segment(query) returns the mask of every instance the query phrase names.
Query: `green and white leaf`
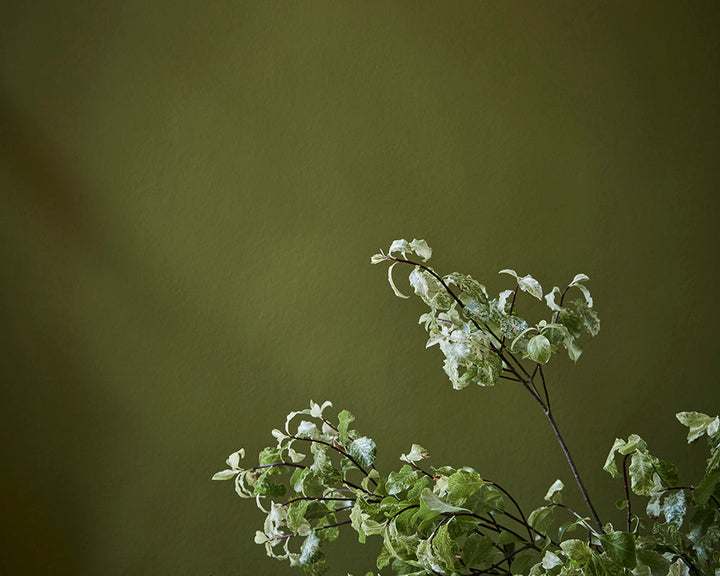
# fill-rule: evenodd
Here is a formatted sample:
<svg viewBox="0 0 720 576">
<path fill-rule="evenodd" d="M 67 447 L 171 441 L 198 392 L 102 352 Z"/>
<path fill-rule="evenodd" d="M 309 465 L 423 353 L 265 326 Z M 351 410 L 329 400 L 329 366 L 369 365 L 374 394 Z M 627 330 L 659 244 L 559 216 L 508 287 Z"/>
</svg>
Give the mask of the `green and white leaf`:
<svg viewBox="0 0 720 576">
<path fill-rule="evenodd" d="M 552 348 L 549 340 L 543 334 L 538 334 L 529 340 L 526 352 L 526 356 L 535 362 L 542 364 L 546 364 L 550 359 L 552 355 Z"/>
<path fill-rule="evenodd" d="M 703 413 L 695 412 L 681 412 L 676 414 L 676 417 L 681 423 L 689 428 L 687 439 L 688 443 L 693 442 L 702 436 L 706 434 L 711 437 L 717 436 L 720 426 L 720 417 L 717 416 L 713 418 Z"/>
<path fill-rule="evenodd" d="M 349 454 L 364 467 L 369 467 L 374 463 L 376 455 L 376 443 L 370 438 L 364 436 L 353 441 L 350 445 L 348 451 Z"/>
</svg>

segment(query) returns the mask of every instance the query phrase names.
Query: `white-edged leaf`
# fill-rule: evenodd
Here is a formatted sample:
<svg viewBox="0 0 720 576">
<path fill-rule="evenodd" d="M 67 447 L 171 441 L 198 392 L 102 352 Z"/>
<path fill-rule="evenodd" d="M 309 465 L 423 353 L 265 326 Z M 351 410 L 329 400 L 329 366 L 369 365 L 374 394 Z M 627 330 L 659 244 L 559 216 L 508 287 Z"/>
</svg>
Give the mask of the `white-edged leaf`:
<svg viewBox="0 0 720 576">
<path fill-rule="evenodd" d="M 240 460 L 245 457 L 245 449 L 240 449 L 229 456 L 226 462 L 230 467 L 231 469 L 236 470 L 240 470 L 239 464 Z"/>
<path fill-rule="evenodd" d="M 617 478 L 619 474 L 615 460 L 616 453 L 625 445 L 625 441 L 619 438 L 616 438 L 612 447 L 608 455 L 605 463 L 602 469 L 610 474 L 613 478 Z"/>
<path fill-rule="evenodd" d="M 500 311 L 504 312 L 506 307 L 507 301 L 513 294 L 515 290 L 505 290 L 499 294 L 497 306 Z"/>
<path fill-rule="evenodd" d="M 720 420 L 717 416 L 713 418 L 703 413 L 688 411 L 690 412 L 681 412 L 676 414 L 677 420 L 689 428 L 687 439 L 688 443 L 693 442 L 702 436 L 707 433 L 710 436 L 717 436 Z"/>
<path fill-rule="evenodd" d="M 579 284 L 575 286 L 581 290 L 584 296 L 586 301 L 589 308 L 593 308 L 593 300 L 588 289 L 583 285 Z"/>
<path fill-rule="evenodd" d="M 559 287 L 555 286 L 552 291 L 546 294 L 544 298 L 545 298 L 548 307 L 553 311 L 561 311 L 561 307 L 555 302 L 555 294 L 561 295 L 561 291 L 560 291 Z"/>
<path fill-rule="evenodd" d="M 225 469 L 216 473 L 212 476 L 212 480 L 226 480 L 234 478 L 241 471 L 237 470 L 229 470 Z"/>
<path fill-rule="evenodd" d="M 417 444 L 412 444 L 411 451 L 407 454 L 402 454 L 400 458 L 401 460 L 411 464 L 430 457 L 429 453 L 421 446 Z"/>
<path fill-rule="evenodd" d="M 542 334 L 538 334 L 529 340 L 527 348 L 527 356 L 537 363 L 545 364 L 550 360 L 552 353 L 551 345 L 548 339 Z"/>
<path fill-rule="evenodd" d="M 569 286 L 577 286 L 581 282 L 588 281 L 589 277 L 585 274 L 581 273 L 578 273 L 573 279 L 570 283 Z"/>
<path fill-rule="evenodd" d="M 410 297 L 404 294 L 399 291 L 394 282 L 392 274 L 393 269 L 397 263 L 397 261 L 388 267 L 388 281 L 395 295 L 401 298 L 405 298 L 406 299 Z"/>
<path fill-rule="evenodd" d="M 406 259 L 406 251 L 410 245 L 407 241 L 403 239 L 393 240 L 389 249 L 388 254 L 391 255 L 398 252 Z"/>
<path fill-rule="evenodd" d="M 323 402 L 321 406 L 312 401 L 310 403 L 310 416 L 317 418 L 322 418 L 323 412 L 326 408 L 332 406 L 332 402 L 328 401 Z"/>
<path fill-rule="evenodd" d="M 427 262 L 431 258 L 432 254 L 432 248 L 430 248 L 425 240 L 421 239 L 413 239 L 410 243 L 410 249 L 416 254 L 421 257 L 424 262 Z"/>
<path fill-rule="evenodd" d="M 450 505 L 444 502 L 428 488 L 426 488 L 421 492 L 420 498 L 427 508 L 431 510 L 443 513 L 470 512 L 470 510 Z"/>
<path fill-rule="evenodd" d="M 528 293 L 538 299 L 542 301 L 543 297 L 543 291 L 542 287 L 539 282 L 530 275 L 526 275 L 526 276 L 518 278 L 518 284 L 521 290 Z"/>
</svg>

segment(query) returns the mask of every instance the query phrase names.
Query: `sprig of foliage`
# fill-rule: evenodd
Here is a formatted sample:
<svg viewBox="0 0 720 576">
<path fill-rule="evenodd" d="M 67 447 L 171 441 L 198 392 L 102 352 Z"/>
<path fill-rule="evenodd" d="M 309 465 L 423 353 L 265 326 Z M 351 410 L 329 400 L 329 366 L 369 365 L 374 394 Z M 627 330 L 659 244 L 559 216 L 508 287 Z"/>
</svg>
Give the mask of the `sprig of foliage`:
<svg viewBox="0 0 720 576">
<path fill-rule="evenodd" d="M 498 483 L 484 478 L 471 467 L 428 466 L 429 453 L 416 443 L 399 459 L 405 464 L 385 475 L 375 468 L 376 442 L 350 427 L 356 418 L 345 409 L 330 417 L 330 401 L 288 414 L 283 430 L 272 430 L 277 443 L 260 451 L 257 465 L 243 467 L 244 449 L 229 455 L 226 468 L 212 476 L 216 480 L 232 480 L 239 497 L 253 498 L 266 517 L 262 530 L 256 532 L 255 542 L 264 545 L 269 556 L 288 561 L 313 576 L 327 573 L 323 545 L 337 540 L 342 529 L 354 531 L 362 544 L 369 536 L 383 539 L 376 564 L 379 571 L 388 567 L 397 575 L 472 576 L 476 575 L 585 576 L 621 575 L 648 576 L 720 576 L 720 419 L 696 412 L 678 412 L 677 419 L 688 428 L 688 443 L 707 436 L 710 454 L 704 474 L 696 485 L 678 485 L 678 467 L 651 454 L 645 442 L 637 435 L 615 440 L 603 468 L 615 478 L 623 478 L 625 495 L 616 505 L 627 512 L 624 531 L 600 521 L 552 413 L 549 391 L 543 369 L 562 348 L 575 363 L 582 353 L 581 338 L 598 334 L 600 324 L 584 273 L 576 275 L 562 290 L 556 286 L 546 294 L 537 279 L 508 269 L 500 271 L 514 278 L 514 286 L 491 298 L 486 288 L 470 276 L 454 273 L 442 277 L 426 264 L 433 252 L 424 240 L 394 240 L 387 253 L 373 255 L 372 263 L 389 262 L 388 280 L 395 295 L 407 299 L 394 282 L 394 268 L 399 264 L 410 265 L 409 284 L 430 310 L 419 317 L 428 334 L 427 348 L 437 344 L 445 357 L 443 367 L 454 389 L 464 389 L 474 383 L 484 388 L 505 380 L 521 386 L 541 407 L 558 441 L 591 514 L 586 517 L 562 503 L 564 483 L 558 479 L 548 490 L 542 504 L 526 515 L 518 501 Z M 515 304 L 520 291 L 547 303 L 549 317 L 532 323 L 518 315 Z M 632 511 L 636 498 L 645 498 L 644 515 Z M 582 293 L 580 298 L 565 302 L 572 288 Z"/>
</svg>

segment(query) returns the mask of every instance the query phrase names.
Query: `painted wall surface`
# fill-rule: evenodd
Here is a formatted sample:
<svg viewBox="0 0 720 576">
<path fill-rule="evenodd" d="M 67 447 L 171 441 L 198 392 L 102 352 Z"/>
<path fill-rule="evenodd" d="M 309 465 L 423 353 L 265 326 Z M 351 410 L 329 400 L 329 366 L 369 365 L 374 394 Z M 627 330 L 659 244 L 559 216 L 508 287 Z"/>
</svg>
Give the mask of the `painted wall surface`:
<svg viewBox="0 0 720 576">
<path fill-rule="evenodd" d="M 720 15 L 716 2 L 241 2 L 40 0 L 5 4 L 0 12 L 0 300 L 1 342 L 0 573 L 57 575 L 295 574 L 251 541 L 263 518 L 227 484 L 209 482 L 228 454 L 243 445 L 251 454 L 273 440 L 269 430 L 282 424 L 287 412 L 327 398 L 355 413 L 357 427 L 377 440 L 380 468 L 390 470 L 414 441 L 428 448 L 436 464 L 469 465 L 515 492 L 527 508 L 535 507 L 555 478 L 571 479 L 555 440 L 531 398 L 508 382 L 489 390 L 452 391 L 436 349 L 424 351 L 425 333 L 415 322 L 423 306 L 394 298 L 381 269 L 369 265 L 369 257 L 396 238 L 425 238 L 434 247 L 437 270 L 470 272 L 496 293 L 509 285 L 496 271 L 508 267 L 534 275 L 548 288 L 586 272 L 604 325 L 577 365 L 558 359 L 548 372 L 556 415 L 604 518 L 621 519 L 613 504 L 623 489 L 600 470 L 613 438 L 635 432 L 691 471 L 702 466 L 703 449 L 685 450 L 683 429 L 672 416 L 680 409 L 720 413 L 717 292 L 720 125 Z M 350 532 L 330 555 L 332 574 L 365 573 L 374 563 Z"/>
</svg>

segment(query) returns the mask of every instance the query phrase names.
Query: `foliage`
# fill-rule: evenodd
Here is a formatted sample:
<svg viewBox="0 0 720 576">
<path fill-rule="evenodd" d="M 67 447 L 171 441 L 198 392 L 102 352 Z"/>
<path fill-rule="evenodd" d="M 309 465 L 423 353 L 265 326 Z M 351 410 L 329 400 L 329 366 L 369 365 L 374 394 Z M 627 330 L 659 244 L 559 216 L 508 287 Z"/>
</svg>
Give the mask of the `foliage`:
<svg viewBox="0 0 720 576">
<path fill-rule="evenodd" d="M 401 457 L 402 467 L 385 475 L 375 468 L 376 445 L 372 439 L 353 428 L 354 416 L 346 410 L 329 417 L 330 401 L 288 415 L 284 429 L 271 431 L 277 442 L 260 453 L 257 466 L 242 466 L 243 449 L 227 458 L 228 468 L 213 475 L 214 480 L 232 480 L 239 497 L 253 498 L 266 517 L 263 529 L 256 532 L 255 542 L 264 545 L 269 556 L 288 561 L 313 576 L 327 572 L 322 546 L 338 539 L 342 528 L 354 530 L 360 543 L 373 536 L 383 540 L 376 568 L 389 568 L 395 575 L 466 575 L 595 576 L 610 575 L 661 576 L 720 575 L 720 419 L 696 412 L 678 412 L 677 419 L 688 428 L 688 443 L 706 437 L 710 453 L 705 472 L 696 485 L 678 485 L 678 467 L 653 455 L 639 435 L 615 440 L 603 468 L 615 478 L 622 478 L 625 492 L 617 507 L 626 510 L 626 525 L 620 529 L 600 521 L 553 416 L 543 368 L 562 349 L 576 362 L 582 353 L 581 339 L 598 334 L 600 323 L 583 273 L 575 276 L 562 290 L 557 286 L 545 294 L 538 280 L 508 269 L 500 272 L 512 277 L 515 286 L 492 298 L 484 286 L 468 275 L 453 273 L 442 277 L 426 264 L 433 252 L 424 240 L 395 240 L 387 253 L 373 255 L 372 263 L 389 263 L 388 280 L 395 294 L 406 299 L 393 280 L 394 269 L 399 263 L 411 266 L 409 284 L 430 309 L 419 318 L 428 334 L 427 347 L 438 345 L 445 358 L 444 369 L 454 389 L 494 386 L 502 379 L 518 383 L 536 400 L 556 435 L 587 506 L 586 516 L 563 504 L 563 481 L 557 480 L 548 490 L 541 505 L 527 514 L 511 494 L 470 467 L 428 466 L 429 453 L 416 443 Z M 520 291 L 548 304 L 549 317 L 532 324 L 517 314 L 515 303 Z M 566 295 L 579 291 L 579 298 L 567 302 Z"/>
</svg>

